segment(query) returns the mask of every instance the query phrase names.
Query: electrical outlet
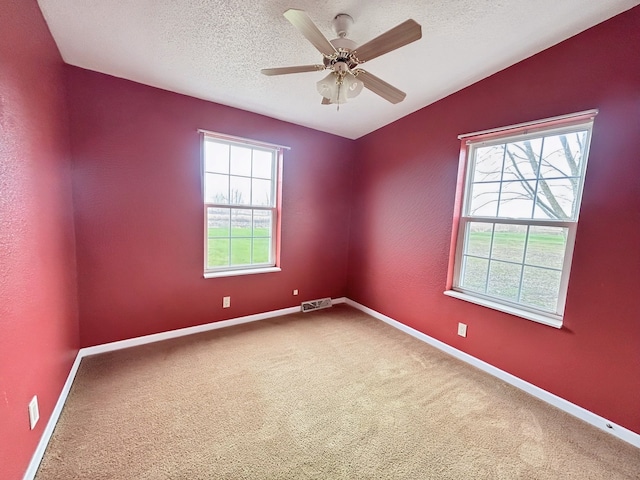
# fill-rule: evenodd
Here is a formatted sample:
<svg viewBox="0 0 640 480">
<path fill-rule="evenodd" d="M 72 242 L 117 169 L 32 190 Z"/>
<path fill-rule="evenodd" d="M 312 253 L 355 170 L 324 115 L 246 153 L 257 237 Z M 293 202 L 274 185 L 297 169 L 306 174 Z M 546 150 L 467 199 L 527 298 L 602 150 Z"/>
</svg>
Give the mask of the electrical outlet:
<svg viewBox="0 0 640 480">
<path fill-rule="evenodd" d="M 293 295 L 296 296 L 298 295 L 298 289 L 294 289 L 293 291 Z"/>
<path fill-rule="evenodd" d="M 225 296 L 227 297 L 223 297 L 223 308 L 229 308 L 230 306 L 230 296 Z"/>
<path fill-rule="evenodd" d="M 468 336 L 467 335 L 467 325 L 462 323 L 459 323 L 458 326 L 458 335 L 464 337 Z"/>
<path fill-rule="evenodd" d="M 33 430 L 37 423 L 39 419 L 39 412 L 37 396 L 34 396 L 29 403 L 28 408 L 30 425 L 30 429 Z"/>
</svg>

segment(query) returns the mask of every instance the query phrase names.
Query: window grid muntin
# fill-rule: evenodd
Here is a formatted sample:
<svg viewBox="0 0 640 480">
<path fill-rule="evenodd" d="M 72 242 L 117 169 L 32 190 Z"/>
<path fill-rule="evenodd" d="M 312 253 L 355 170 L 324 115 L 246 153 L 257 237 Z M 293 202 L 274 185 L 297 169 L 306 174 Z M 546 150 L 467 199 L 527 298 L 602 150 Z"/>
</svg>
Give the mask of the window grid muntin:
<svg viewBox="0 0 640 480">
<path fill-rule="evenodd" d="M 486 140 L 476 141 L 472 139 L 466 140 L 467 150 L 467 172 L 463 200 L 463 215 L 468 217 L 485 218 L 514 218 L 512 217 L 497 217 L 500 205 L 499 201 L 502 193 L 502 188 L 497 191 L 499 195 L 496 210 L 496 216 L 490 216 L 482 217 L 470 214 L 471 199 L 470 194 L 473 184 L 498 183 L 502 186 L 505 168 L 507 145 L 511 143 L 516 143 L 538 138 L 542 138 L 536 176 L 536 187 L 533 208 L 535 213 L 536 202 L 538 191 L 538 185 L 541 175 L 542 154 L 544 150 L 544 140 L 549 137 L 585 132 L 585 138 L 578 172 L 578 176 L 569 175 L 553 179 L 564 179 L 576 178 L 580 180 L 577 191 L 575 193 L 576 204 L 573 210 L 574 218 L 570 218 L 577 223 L 584 185 L 584 176 L 588 158 L 593 121 L 589 120 L 573 125 L 561 127 L 549 128 L 539 127 L 522 133 L 506 135 Z M 495 146 L 504 144 L 500 181 L 474 182 L 473 178 L 476 171 L 476 152 L 478 148 L 483 147 Z M 507 180 L 507 182 L 516 182 L 522 180 Z M 544 176 L 544 181 L 553 180 Z M 552 221 L 564 221 L 562 220 L 548 219 Z"/>
<path fill-rule="evenodd" d="M 540 127 L 528 132 L 516 134 L 508 134 L 487 140 L 478 141 L 466 140 L 467 148 L 467 176 L 463 193 L 462 212 L 458 227 L 458 241 L 454 266 L 453 289 L 464 293 L 535 314 L 541 314 L 561 321 L 564 310 L 575 236 L 584 186 L 584 180 L 592 132 L 593 118 L 573 125 L 550 128 Z M 537 166 L 535 195 L 532 206 L 532 217 L 536 214 L 537 195 L 539 191 L 538 184 L 542 177 L 545 181 L 556 180 L 578 179 L 579 183 L 573 199 L 573 217 L 568 219 L 544 218 L 526 218 L 498 217 L 500 196 L 503 190 L 502 185 L 510 180 L 504 181 L 504 175 L 507 147 L 509 143 L 528 140 L 533 138 L 542 138 Z M 467 255 L 469 235 L 467 234 L 468 224 L 473 221 L 492 224 L 489 254 L 492 255 L 496 224 L 518 224 L 527 226 L 525 248 L 521 267 L 517 302 L 501 297 L 486 293 L 491 265 L 491 258 Z M 585 132 L 584 140 L 577 172 L 579 176 L 569 175 L 558 177 L 543 177 L 542 166 L 545 138 L 568 134 Z M 526 263 L 531 225 L 567 228 L 562 269 L 558 269 Z M 524 268 L 529 267 L 561 272 L 555 312 L 520 302 L 524 277 Z M 476 151 L 478 147 L 504 145 L 500 181 L 472 182 L 475 174 Z M 498 204 L 496 208 L 496 216 L 480 216 L 469 214 L 472 188 L 473 183 L 491 183 L 500 184 Z M 488 260 L 484 293 L 467 289 L 461 286 L 464 276 L 467 256 Z M 523 180 L 511 180 L 515 182 Z"/>
<path fill-rule="evenodd" d="M 206 152 L 203 144 L 203 167 L 204 177 L 208 173 L 229 177 L 227 193 L 228 203 L 207 202 L 207 183 L 203 180 L 204 213 L 205 223 L 205 273 L 236 270 L 255 269 L 276 266 L 276 228 L 278 219 L 277 196 L 278 170 L 281 159 L 282 149 L 278 147 L 268 147 L 249 142 L 245 143 L 221 138 L 205 133 L 202 141 L 228 145 L 227 164 L 227 173 L 216 172 L 207 169 Z M 250 204 L 232 203 L 231 188 L 231 177 L 265 180 L 269 180 L 271 184 L 269 189 L 270 205 L 253 205 L 253 181 L 250 187 Z M 209 237 L 208 208 L 217 208 L 229 211 L 229 231 L 228 236 Z M 232 146 L 237 146 L 251 150 L 250 167 L 252 176 L 231 174 Z M 209 239 L 227 239 L 229 244 L 228 264 L 219 266 L 209 266 L 209 260 Z M 232 236 L 232 219 L 231 214 L 233 209 L 238 209 L 251 211 L 250 236 Z M 250 243 L 250 263 L 232 264 L 232 239 L 248 239 Z M 271 157 L 271 178 L 259 176 L 253 176 L 254 160 L 254 152 L 257 150 L 270 153 Z M 271 211 L 269 236 L 255 236 L 254 226 L 255 211 Z M 254 239 L 268 239 L 268 262 L 254 263 Z"/>
<path fill-rule="evenodd" d="M 227 169 L 228 173 L 223 173 L 210 170 L 207 170 L 207 165 L 206 158 L 203 163 L 205 176 L 209 174 L 224 176 L 228 178 L 227 198 L 229 202 L 218 204 L 225 206 L 245 206 L 262 207 L 266 205 L 256 205 L 253 201 L 253 182 L 251 182 L 250 193 L 251 196 L 248 204 L 232 202 L 231 187 L 231 178 L 244 178 L 252 181 L 253 179 L 260 180 L 267 180 L 271 183 L 269 192 L 270 200 L 270 205 L 267 206 L 275 209 L 276 201 L 277 168 L 279 153 L 278 149 L 272 149 L 235 142 L 204 136 L 204 142 L 216 143 L 229 146 L 227 157 Z M 231 146 L 239 146 L 243 148 L 251 150 L 251 154 L 250 165 L 251 175 L 231 174 L 232 151 Z M 271 153 L 271 178 L 253 175 L 253 166 L 254 154 L 256 150 Z M 207 199 L 206 190 L 206 180 L 204 185 L 205 197 L 205 204 Z M 209 203 L 215 204 L 218 202 L 210 202 Z"/>
<path fill-rule="evenodd" d="M 458 248 L 459 254 L 456 264 L 460 267 L 455 272 L 454 288 L 464 293 L 481 295 L 489 299 L 508 302 L 516 306 L 527 307 L 528 310 L 539 313 L 560 315 L 564 305 L 564 297 L 568 283 L 567 262 L 571 260 L 567 258 L 569 254 L 569 242 L 574 237 L 577 222 L 553 222 L 536 220 L 532 221 L 524 221 L 520 219 L 509 219 L 508 223 L 501 219 L 495 219 L 468 217 L 462 217 L 460 221 L 460 231 L 465 233 L 460 240 L 464 248 Z M 546 226 L 558 229 L 562 228 L 567 229 L 567 237 L 564 245 L 563 268 L 557 268 L 526 262 L 526 255 L 530 240 L 530 226 Z M 561 273 L 561 279 L 556 302 L 556 308 L 552 311 L 520 302 L 522 295 L 522 287 L 525 267 L 532 267 Z M 502 224 L 522 225 L 527 226 L 524 251 L 522 257 L 522 262 L 518 262 L 493 258 L 493 247 L 495 240 L 495 227 Z M 488 292 L 490 270 L 492 261 L 521 266 L 520 278 L 518 289 L 518 303 L 500 296 L 494 295 Z M 478 255 L 467 254 L 470 237 L 468 233 L 471 222 L 491 224 L 491 236 L 488 257 Z M 466 261 L 469 257 L 488 261 L 484 285 L 484 291 L 480 292 L 462 285 L 465 277 Z"/>
<path fill-rule="evenodd" d="M 205 268 L 207 272 L 222 271 L 260 267 L 275 266 L 275 244 L 273 232 L 275 228 L 276 208 L 260 207 L 232 206 L 209 203 L 205 205 L 205 216 L 207 228 L 205 250 L 206 254 L 205 261 Z M 251 235 L 243 236 L 232 235 L 232 222 L 231 211 L 229 217 L 229 233 L 225 236 L 209 236 L 208 217 L 208 208 L 218 208 L 230 211 L 236 209 L 251 211 Z M 228 264 L 224 266 L 210 266 L 208 257 L 209 253 L 209 240 L 220 240 L 224 239 L 229 241 L 229 245 Z M 232 244 L 234 239 L 250 239 L 250 263 L 236 264 L 232 263 Z M 255 236 L 253 224 L 254 226 L 255 211 L 266 211 L 271 212 L 271 221 L 269 236 Z M 269 261 L 257 263 L 253 263 L 254 253 L 253 251 L 255 239 L 269 239 Z"/>
</svg>

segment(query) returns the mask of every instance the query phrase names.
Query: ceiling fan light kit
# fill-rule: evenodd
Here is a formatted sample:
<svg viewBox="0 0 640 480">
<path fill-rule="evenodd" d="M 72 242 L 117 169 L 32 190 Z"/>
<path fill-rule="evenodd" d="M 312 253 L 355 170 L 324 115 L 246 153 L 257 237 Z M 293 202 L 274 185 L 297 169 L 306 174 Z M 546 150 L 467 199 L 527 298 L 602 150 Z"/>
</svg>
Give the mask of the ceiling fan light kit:
<svg viewBox="0 0 640 480">
<path fill-rule="evenodd" d="M 413 20 L 408 20 L 359 47 L 355 42 L 347 38 L 349 29 L 353 22 L 353 17 L 343 13 L 335 16 L 332 23 L 338 38 L 328 41 L 305 11 L 290 9 L 283 14 L 323 56 L 323 64 L 262 69 L 262 73 L 268 76 L 316 71 L 328 69 L 332 72 L 315 84 L 322 98 L 322 105 L 335 104 L 340 105 L 359 95 L 364 87 L 392 103 L 398 103 L 404 99 L 406 94 L 375 76 L 359 68 L 360 64 L 420 39 L 422 35 L 420 25 Z"/>
<path fill-rule="evenodd" d="M 317 82 L 317 89 L 320 94 L 330 102 L 324 104 L 341 104 L 346 103 L 348 98 L 353 98 L 359 95 L 365 85 L 354 74 L 347 74 L 343 76 L 338 75 L 334 72 L 328 74 L 325 78 Z"/>
</svg>

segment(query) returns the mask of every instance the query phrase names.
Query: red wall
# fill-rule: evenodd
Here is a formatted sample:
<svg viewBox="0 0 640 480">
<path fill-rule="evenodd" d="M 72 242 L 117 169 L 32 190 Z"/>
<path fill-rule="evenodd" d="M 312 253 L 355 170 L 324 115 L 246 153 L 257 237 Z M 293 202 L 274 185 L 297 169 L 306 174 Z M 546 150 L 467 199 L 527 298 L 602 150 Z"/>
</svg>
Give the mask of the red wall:
<svg viewBox="0 0 640 480">
<path fill-rule="evenodd" d="M 358 140 L 355 166 L 358 176 L 353 202 L 348 280 L 348 297 L 639 433 L 640 429 L 640 103 L 640 6 Z M 595 123 L 563 328 L 559 330 L 442 295 L 445 288 L 459 150 L 459 134 L 590 109 L 600 109 Z M 455 334 L 458 321 L 470 325 L 466 340 Z"/>
<path fill-rule="evenodd" d="M 22 478 L 63 386 L 78 348 L 78 326 L 69 150 L 64 88 L 63 63 L 35 1 L 4 1 L 0 2 L 0 477 L 5 480 Z M 27 406 L 33 395 L 38 395 L 41 419 L 32 432 L 29 427 Z"/>
<path fill-rule="evenodd" d="M 3 479 L 21 479 L 58 397 L 79 345 L 86 346 L 292 306 L 306 299 L 345 295 L 639 433 L 640 429 L 640 201 L 640 6 L 630 11 L 354 142 L 272 119 L 72 67 L 64 67 L 35 1 L 0 2 L 0 383 L 0 471 Z M 598 107 L 563 330 L 558 330 L 444 296 L 460 134 Z M 202 278 L 203 223 L 200 188 L 198 128 L 292 146 L 284 156 L 282 272 L 206 280 Z M 28 429 L 27 403 L 34 394 L 39 396 L 42 419 L 33 432 Z M 470 325 L 466 340 L 455 334 L 459 320 Z M 232 308 L 222 310 L 222 296 L 232 296 Z"/>
<path fill-rule="evenodd" d="M 74 192 L 82 347 L 298 305 L 302 300 L 345 295 L 349 225 L 350 168 L 354 145 L 351 141 L 254 114 L 73 67 L 68 67 L 70 118 L 74 164 Z M 290 146 L 284 156 L 281 272 L 214 279 L 203 279 L 203 211 L 200 186 L 200 150 L 198 128 Z M 222 296 L 231 296 L 231 308 L 222 310 Z M 300 295 L 294 298 L 292 289 L 299 289 Z"/>
</svg>

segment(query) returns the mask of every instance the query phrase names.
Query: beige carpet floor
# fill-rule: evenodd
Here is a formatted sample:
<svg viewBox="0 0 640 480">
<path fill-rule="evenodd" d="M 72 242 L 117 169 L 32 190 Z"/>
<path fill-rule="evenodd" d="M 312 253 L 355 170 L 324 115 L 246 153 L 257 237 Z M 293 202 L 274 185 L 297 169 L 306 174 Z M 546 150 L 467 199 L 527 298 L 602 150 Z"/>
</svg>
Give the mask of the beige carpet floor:
<svg viewBox="0 0 640 480">
<path fill-rule="evenodd" d="M 39 470 L 37 479 L 572 479 L 640 479 L 640 450 L 588 425 L 373 318 L 342 304 L 329 309 L 281 317 L 100 355 L 84 359 Z"/>
</svg>

